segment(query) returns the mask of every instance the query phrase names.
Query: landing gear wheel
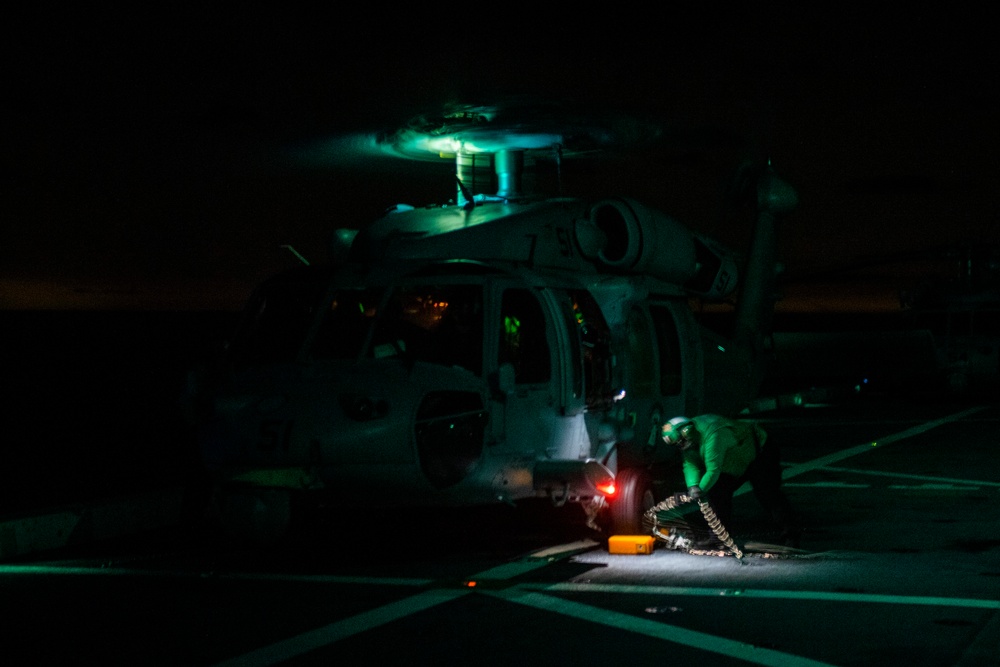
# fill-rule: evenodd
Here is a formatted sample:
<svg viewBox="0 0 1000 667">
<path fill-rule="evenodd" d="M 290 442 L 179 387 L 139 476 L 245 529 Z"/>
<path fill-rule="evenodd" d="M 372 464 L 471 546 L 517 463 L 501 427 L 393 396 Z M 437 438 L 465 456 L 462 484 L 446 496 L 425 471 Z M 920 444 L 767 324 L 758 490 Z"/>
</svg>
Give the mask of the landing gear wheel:
<svg viewBox="0 0 1000 667">
<path fill-rule="evenodd" d="M 616 476 L 615 483 L 618 490 L 616 496 L 610 501 L 607 528 L 609 535 L 640 535 L 649 532 L 643 525 L 643 516 L 647 510 L 656 505 L 650 475 L 642 469 L 625 469 Z"/>
</svg>

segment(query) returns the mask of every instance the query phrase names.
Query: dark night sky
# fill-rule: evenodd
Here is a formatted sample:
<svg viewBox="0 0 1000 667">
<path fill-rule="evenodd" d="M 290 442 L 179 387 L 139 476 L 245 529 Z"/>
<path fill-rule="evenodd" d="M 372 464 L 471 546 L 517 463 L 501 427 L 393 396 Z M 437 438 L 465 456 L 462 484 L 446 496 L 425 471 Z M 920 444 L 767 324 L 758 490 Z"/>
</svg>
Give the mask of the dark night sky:
<svg viewBox="0 0 1000 667">
<path fill-rule="evenodd" d="M 453 194 L 448 172 L 411 163 L 359 162 L 320 170 L 292 167 L 281 160 L 281 148 L 397 126 L 414 114 L 450 102 L 526 93 L 640 114 L 668 126 L 677 143 L 639 151 L 634 161 L 601 164 L 586 173 L 610 192 L 634 195 L 678 216 L 696 229 L 738 246 L 746 232 L 719 217 L 722 185 L 748 147 L 762 150 L 800 193 L 801 204 L 785 229 L 782 255 L 790 269 L 822 268 L 861 257 L 969 241 L 996 243 L 1000 106 L 989 15 L 951 7 L 939 14 L 830 12 L 747 11 L 743 16 L 705 10 L 625 17 L 575 14 L 555 20 L 517 17 L 513 8 L 391 19 L 383 6 L 360 17 L 226 8 L 209 2 L 195 10 L 106 9 L 45 12 L 7 24 L 8 109 L 3 238 L 0 244 L 0 308 L 237 309 L 256 281 L 295 262 L 280 244 L 290 244 L 312 260 L 322 258 L 332 228 L 362 224 L 392 203 L 440 203 Z M 896 275 L 849 275 L 838 297 L 815 304 L 824 309 L 877 307 L 894 295 Z M 722 138 L 736 134 L 746 141 L 736 146 Z"/>
</svg>

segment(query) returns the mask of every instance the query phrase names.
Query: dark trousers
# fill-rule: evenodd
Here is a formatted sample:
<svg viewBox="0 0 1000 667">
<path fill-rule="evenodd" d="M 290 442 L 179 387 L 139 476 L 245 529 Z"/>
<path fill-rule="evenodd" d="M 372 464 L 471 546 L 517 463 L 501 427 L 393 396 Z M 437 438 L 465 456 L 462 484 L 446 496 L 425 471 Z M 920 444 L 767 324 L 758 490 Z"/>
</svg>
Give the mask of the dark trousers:
<svg viewBox="0 0 1000 667">
<path fill-rule="evenodd" d="M 790 504 L 781 487 L 781 472 L 779 450 L 769 439 L 744 473 L 738 477 L 724 472 L 708 492 L 709 502 L 719 519 L 727 528 L 732 524 L 733 514 L 733 495 L 743 484 L 749 482 L 756 498 L 774 522 L 789 534 L 795 532 L 797 522 Z"/>
</svg>

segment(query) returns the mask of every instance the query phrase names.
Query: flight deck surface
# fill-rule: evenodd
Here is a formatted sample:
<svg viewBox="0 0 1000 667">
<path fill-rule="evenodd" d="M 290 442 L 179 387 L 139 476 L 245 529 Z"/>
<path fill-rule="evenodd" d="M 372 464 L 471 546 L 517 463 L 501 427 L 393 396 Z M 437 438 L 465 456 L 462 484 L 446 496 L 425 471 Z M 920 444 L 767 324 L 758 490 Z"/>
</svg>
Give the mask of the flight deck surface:
<svg viewBox="0 0 1000 667">
<path fill-rule="evenodd" d="M 1000 412 L 995 404 L 916 402 L 874 397 L 835 405 L 759 414 L 764 427 L 781 443 L 786 489 L 805 526 L 798 553 L 769 548 L 752 493 L 738 495 L 733 533 L 747 552 L 744 558 L 700 556 L 658 548 L 651 555 L 612 555 L 599 535 L 555 512 L 457 511 L 430 514 L 406 507 L 362 521 L 329 516 L 278 545 L 253 549 L 232 545 L 205 532 L 167 530 L 150 537 L 115 540 L 19 558 L 2 564 L 4 647 L 13 664 L 48 664 L 91 659 L 106 664 L 188 665 L 325 664 L 350 657 L 371 664 L 615 664 L 669 659 L 672 663 L 798 665 L 994 665 L 1000 659 L 1000 460 L 995 440 Z"/>
</svg>

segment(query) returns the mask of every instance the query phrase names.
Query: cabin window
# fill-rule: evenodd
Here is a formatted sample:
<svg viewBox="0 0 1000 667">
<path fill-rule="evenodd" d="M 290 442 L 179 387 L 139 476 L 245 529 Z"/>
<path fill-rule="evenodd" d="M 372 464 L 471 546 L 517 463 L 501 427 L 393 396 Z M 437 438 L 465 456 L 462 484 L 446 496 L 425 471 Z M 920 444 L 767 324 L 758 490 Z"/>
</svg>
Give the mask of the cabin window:
<svg viewBox="0 0 1000 667">
<path fill-rule="evenodd" d="M 652 317 L 656 334 L 659 356 L 660 390 L 662 395 L 676 395 L 681 392 L 682 384 L 682 364 L 680 342 L 675 321 L 667 307 L 655 305 L 650 307 L 650 313 Z"/>
<path fill-rule="evenodd" d="M 515 384 L 521 384 L 548 382 L 551 376 L 551 358 L 547 339 L 544 313 L 536 296 L 526 289 L 509 289 L 504 291 L 502 299 L 500 323 L 498 364 L 511 363 L 515 372 Z"/>
<path fill-rule="evenodd" d="M 614 393 L 612 382 L 611 339 L 610 330 L 599 307 L 591 294 L 584 290 L 570 290 L 569 294 L 572 302 L 572 308 L 580 343 L 587 407 L 591 409 L 604 408 L 611 404 Z"/>
<path fill-rule="evenodd" d="M 654 350 L 656 346 L 649 320 L 639 308 L 632 308 L 627 319 L 627 341 L 629 353 L 628 361 L 630 381 L 629 388 L 631 394 L 635 397 L 652 397 L 657 395 L 656 378 L 656 365 Z"/>
</svg>

